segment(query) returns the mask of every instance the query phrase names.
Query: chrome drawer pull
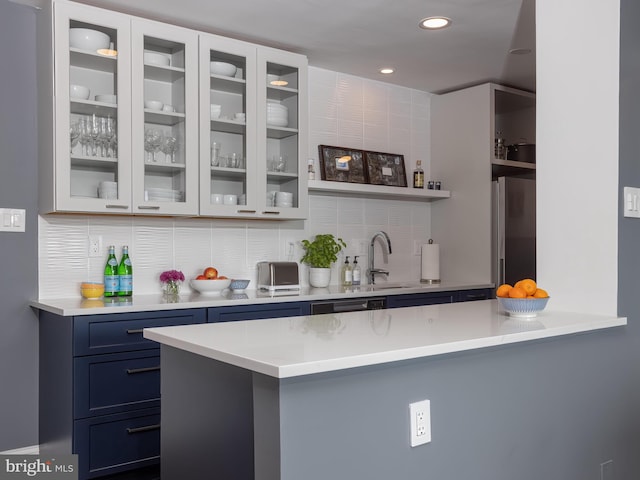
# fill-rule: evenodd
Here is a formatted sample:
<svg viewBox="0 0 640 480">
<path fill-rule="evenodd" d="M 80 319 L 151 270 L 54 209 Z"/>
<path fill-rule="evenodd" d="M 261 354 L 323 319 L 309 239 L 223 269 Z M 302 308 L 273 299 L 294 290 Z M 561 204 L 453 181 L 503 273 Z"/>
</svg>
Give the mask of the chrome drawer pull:
<svg viewBox="0 0 640 480">
<path fill-rule="evenodd" d="M 146 205 L 140 205 L 136 208 L 143 210 L 159 210 L 160 208 L 160 206 Z"/>
<path fill-rule="evenodd" d="M 143 329 L 142 328 L 140 329 L 130 329 L 126 330 L 126 333 L 129 334 L 134 334 L 143 333 Z"/>
<path fill-rule="evenodd" d="M 140 433 L 154 430 L 159 429 L 160 429 L 160 424 L 154 424 L 156 425 L 151 425 L 142 427 L 132 428 L 127 428 L 126 430 L 128 434 Z"/>
<path fill-rule="evenodd" d="M 282 212 L 276 211 L 263 211 L 262 214 L 273 214 L 278 215 Z"/>
<path fill-rule="evenodd" d="M 114 208 L 123 209 L 127 209 L 130 207 L 127 205 L 120 205 L 112 204 L 108 204 L 104 206 L 107 208 Z"/>
<path fill-rule="evenodd" d="M 237 213 L 256 213 L 256 210 L 244 210 L 240 209 L 242 210 L 237 210 Z"/>
<path fill-rule="evenodd" d="M 131 374 L 142 373 L 160 370 L 160 366 L 156 366 L 154 367 L 149 367 L 134 369 L 126 369 L 127 374 Z"/>
</svg>

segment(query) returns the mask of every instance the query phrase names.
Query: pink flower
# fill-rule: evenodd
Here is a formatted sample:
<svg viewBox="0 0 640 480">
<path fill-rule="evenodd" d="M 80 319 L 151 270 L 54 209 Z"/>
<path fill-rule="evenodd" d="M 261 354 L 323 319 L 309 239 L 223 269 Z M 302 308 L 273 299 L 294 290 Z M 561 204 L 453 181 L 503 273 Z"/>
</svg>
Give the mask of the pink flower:
<svg viewBox="0 0 640 480">
<path fill-rule="evenodd" d="M 164 283 L 171 282 L 183 281 L 186 279 L 185 278 L 182 272 L 177 270 L 169 270 L 171 271 L 166 271 L 161 274 L 160 277 L 160 281 Z"/>
</svg>

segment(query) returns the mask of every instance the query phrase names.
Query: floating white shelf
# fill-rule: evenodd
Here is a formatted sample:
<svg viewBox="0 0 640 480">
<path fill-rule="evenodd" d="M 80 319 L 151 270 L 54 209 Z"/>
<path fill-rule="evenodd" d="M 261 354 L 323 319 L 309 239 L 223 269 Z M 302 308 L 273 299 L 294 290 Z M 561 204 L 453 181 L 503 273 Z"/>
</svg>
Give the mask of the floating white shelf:
<svg viewBox="0 0 640 480">
<path fill-rule="evenodd" d="M 308 180 L 308 189 L 310 193 L 328 194 L 333 193 L 344 195 L 366 197 L 404 199 L 410 200 L 429 201 L 444 199 L 450 197 L 450 192 L 446 190 L 416 189 L 409 187 L 399 187 L 363 184 L 315 180 Z"/>
</svg>

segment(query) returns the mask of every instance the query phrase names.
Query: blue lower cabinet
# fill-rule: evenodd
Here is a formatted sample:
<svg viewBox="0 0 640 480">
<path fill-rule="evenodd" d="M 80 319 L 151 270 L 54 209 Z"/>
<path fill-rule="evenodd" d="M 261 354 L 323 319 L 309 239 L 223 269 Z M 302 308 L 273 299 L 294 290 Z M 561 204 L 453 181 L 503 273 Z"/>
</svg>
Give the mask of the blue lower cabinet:
<svg viewBox="0 0 640 480">
<path fill-rule="evenodd" d="M 217 307 L 208 309 L 208 323 L 262 319 L 298 316 L 310 315 L 310 302 L 288 302 L 286 303 L 267 304 Z"/>
<path fill-rule="evenodd" d="M 74 450 L 78 455 L 79 469 L 82 474 L 79 478 L 94 478 L 158 464 L 160 456 L 160 408 L 156 408 L 130 413 L 101 416 L 74 421 Z"/>
</svg>

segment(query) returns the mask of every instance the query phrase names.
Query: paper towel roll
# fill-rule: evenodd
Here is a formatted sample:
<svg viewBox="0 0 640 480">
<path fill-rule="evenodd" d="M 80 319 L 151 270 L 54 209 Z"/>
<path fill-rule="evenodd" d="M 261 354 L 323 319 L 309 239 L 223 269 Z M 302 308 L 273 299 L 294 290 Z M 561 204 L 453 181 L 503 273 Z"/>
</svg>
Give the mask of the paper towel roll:
<svg viewBox="0 0 640 480">
<path fill-rule="evenodd" d="M 439 244 L 430 243 L 421 245 L 421 283 L 440 283 L 439 260 Z"/>
</svg>

